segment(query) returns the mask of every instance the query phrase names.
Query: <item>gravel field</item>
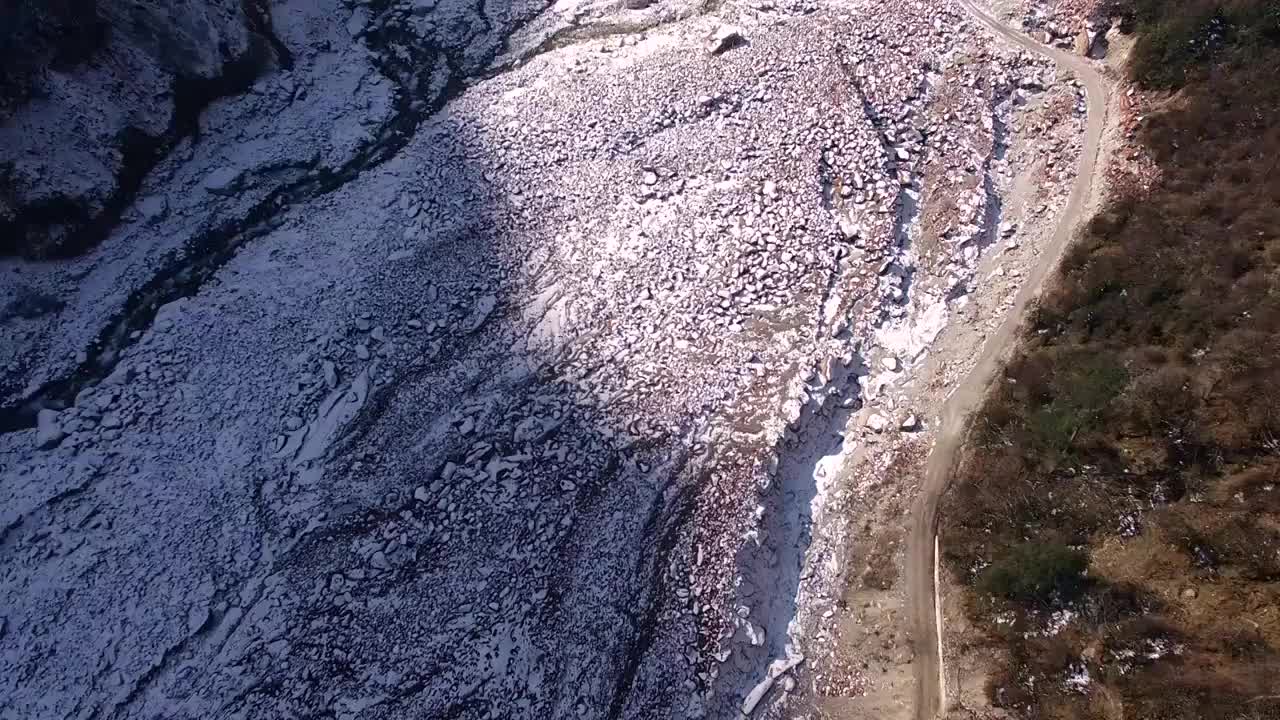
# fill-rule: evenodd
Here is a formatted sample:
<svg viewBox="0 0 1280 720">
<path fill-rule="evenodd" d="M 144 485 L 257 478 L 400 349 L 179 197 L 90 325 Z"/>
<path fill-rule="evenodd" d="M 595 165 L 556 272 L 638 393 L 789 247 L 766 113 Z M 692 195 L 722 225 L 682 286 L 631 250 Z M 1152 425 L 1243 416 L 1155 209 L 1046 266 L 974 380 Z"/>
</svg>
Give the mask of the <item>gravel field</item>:
<svg viewBox="0 0 1280 720">
<path fill-rule="evenodd" d="M 994 44 L 955 5 L 939 0 L 860 2 L 594 3 L 278 0 L 268 4 L 274 40 L 289 52 L 243 93 L 215 100 L 145 177 L 107 235 L 80 254 L 60 260 L 0 259 L 0 718 L 548 718 L 797 717 L 816 711 L 819 695 L 859 693 L 869 682 L 855 662 L 816 678 L 814 659 L 828 656 L 831 608 L 850 569 L 847 536 L 872 506 L 860 492 L 890 461 L 880 437 L 926 443 L 931 406 L 906 391 L 948 327 L 993 325 L 1002 306 L 968 301 L 989 283 L 1016 284 L 1016 277 L 978 271 L 999 252 L 1016 258 L 1017 217 L 1053 213 L 1053 193 L 1028 201 L 1027 186 L 1063 184 L 1049 159 L 1071 157 L 1081 96 L 1044 61 Z"/>
</svg>

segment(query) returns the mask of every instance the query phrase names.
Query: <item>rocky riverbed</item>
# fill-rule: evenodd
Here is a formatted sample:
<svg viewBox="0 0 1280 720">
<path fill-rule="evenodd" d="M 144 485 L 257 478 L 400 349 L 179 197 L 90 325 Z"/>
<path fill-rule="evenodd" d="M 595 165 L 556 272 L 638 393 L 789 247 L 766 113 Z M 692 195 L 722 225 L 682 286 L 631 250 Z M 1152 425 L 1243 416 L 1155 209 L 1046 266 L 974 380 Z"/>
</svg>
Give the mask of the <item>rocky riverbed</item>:
<svg viewBox="0 0 1280 720">
<path fill-rule="evenodd" d="M 997 51 L 955 6 L 936 0 L 869 2 L 630 3 L 277 0 L 266 6 L 275 52 L 245 92 L 213 99 L 142 177 L 104 236 L 63 260 L 0 259 L 0 696 L 0 718 L 509 718 L 721 718 L 805 713 L 813 695 L 798 684 L 813 643 L 805 624 L 845 562 L 823 538 L 859 512 L 832 486 L 842 459 L 879 434 L 926 430 L 929 422 L 893 392 L 983 279 L 975 269 L 1014 228 L 1002 225 L 1011 116 L 1044 93 L 1057 93 L 1069 118 L 1079 98 L 1047 65 L 1012 50 Z M 1054 135 L 1044 152 L 1070 152 L 1070 140 Z M 23 176 L 35 198 L 44 176 Z"/>
</svg>

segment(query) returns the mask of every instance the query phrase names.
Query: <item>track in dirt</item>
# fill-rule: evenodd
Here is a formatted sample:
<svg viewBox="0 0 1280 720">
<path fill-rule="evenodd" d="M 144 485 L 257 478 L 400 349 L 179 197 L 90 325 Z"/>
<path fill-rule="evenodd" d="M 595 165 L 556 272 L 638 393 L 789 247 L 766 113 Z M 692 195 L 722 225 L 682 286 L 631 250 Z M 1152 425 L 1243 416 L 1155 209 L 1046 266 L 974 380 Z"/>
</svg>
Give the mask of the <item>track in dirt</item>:
<svg viewBox="0 0 1280 720">
<path fill-rule="evenodd" d="M 1037 295 L 1050 270 L 1055 267 L 1085 211 L 1091 193 L 1105 121 L 1107 86 L 1087 59 L 1036 42 L 966 0 L 956 0 L 970 15 L 1001 37 L 1074 72 L 1087 91 L 1087 124 L 1076 181 L 1052 238 L 1029 273 L 996 332 L 986 340 L 976 364 L 948 398 L 942 410 L 939 435 L 929 457 L 924 481 L 914 509 L 907 554 L 907 588 L 915 647 L 915 720 L 931 720 L 939 716 L 946 695 L 941 653 L 941 633 L 935 573 L 937 509 L 965 433 L 968 417 L 981 401 L 1017 331 L 1028 303 Z"/>
</svg>

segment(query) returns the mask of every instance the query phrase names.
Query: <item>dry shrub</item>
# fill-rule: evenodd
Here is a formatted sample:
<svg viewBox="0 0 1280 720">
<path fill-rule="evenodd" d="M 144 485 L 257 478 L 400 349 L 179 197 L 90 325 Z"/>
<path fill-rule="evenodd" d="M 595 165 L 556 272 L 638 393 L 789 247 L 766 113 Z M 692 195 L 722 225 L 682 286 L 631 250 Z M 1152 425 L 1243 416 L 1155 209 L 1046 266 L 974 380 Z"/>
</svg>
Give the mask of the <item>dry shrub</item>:
<svg viewBox="0 0 1280 720">
<path fill-rule="evenodd" d="M 1280 76 L 1280 3 L 1264 0 L 1116 0 L 1140 33 L 1132 68 L 1135 78 L 1178 91 L 1142 124 L 1141 138 L 1162 169 L 1146 194 L 1117 197 L 1084 228 L 1032 317 L 1031 330 L 971 427 L 967 451 L 943 504 L 940 522 L 945 560 L 964 581 L 995 594 L 969 593 L 965 606 L 975 624 L 1008 650 L 1007 665 L 992 678 L 992 702 L 1028 717 L 1074 719 L 1100 717 L 1101 697 L 1120 717 L 1199 720 L 1280 719 L 1280 611 L 1280 390 Z M 1017 560 L 1035 548 L 1077 546 L 1094 557 L 1088 581 L 1075 589 L 1073 626 L 1048 639 L 1034 632 L 1047 597 L 1054 598 L 1052 563 Z M 1085 695 L 1062 689 L 1061 672 L 1086 656 L 1096 685 Z M 1228 618 L 1183 594 L 1196 586 L 1232 603 Z"/>
</svg>

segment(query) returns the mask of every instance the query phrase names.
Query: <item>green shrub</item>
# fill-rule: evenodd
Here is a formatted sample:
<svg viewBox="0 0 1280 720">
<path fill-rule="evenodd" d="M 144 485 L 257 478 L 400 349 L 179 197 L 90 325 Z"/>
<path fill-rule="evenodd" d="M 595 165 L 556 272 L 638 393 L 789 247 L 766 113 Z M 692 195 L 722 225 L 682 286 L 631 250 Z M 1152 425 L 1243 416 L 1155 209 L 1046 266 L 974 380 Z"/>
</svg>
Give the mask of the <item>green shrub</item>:
<svg viewBox="0 0 1280 720">
<path fill-rule="evenodd" d="M 1088 565 L 1087 553 L 1056 544 L 1032 542 L 1011 547 L 981 574 L 979 587 L 988 594 L 1015 600 L 1044 603 L 1056 598 L 1067 600 L 1077 595 L 1084 587 L 1083 574 Z"/>
<path fill-rule="evenodd" d="M 1044 463 L 1053 464 L 1067 452 L 1080 429 L 1084 425 L 1085 419 L 1077 409 L 1059 402 L 1054 402 L 1033 411 L 1027 419 L 1026 426 L 1030 434 L 1031 445 L 1029 449 Z"/>
</svg>

